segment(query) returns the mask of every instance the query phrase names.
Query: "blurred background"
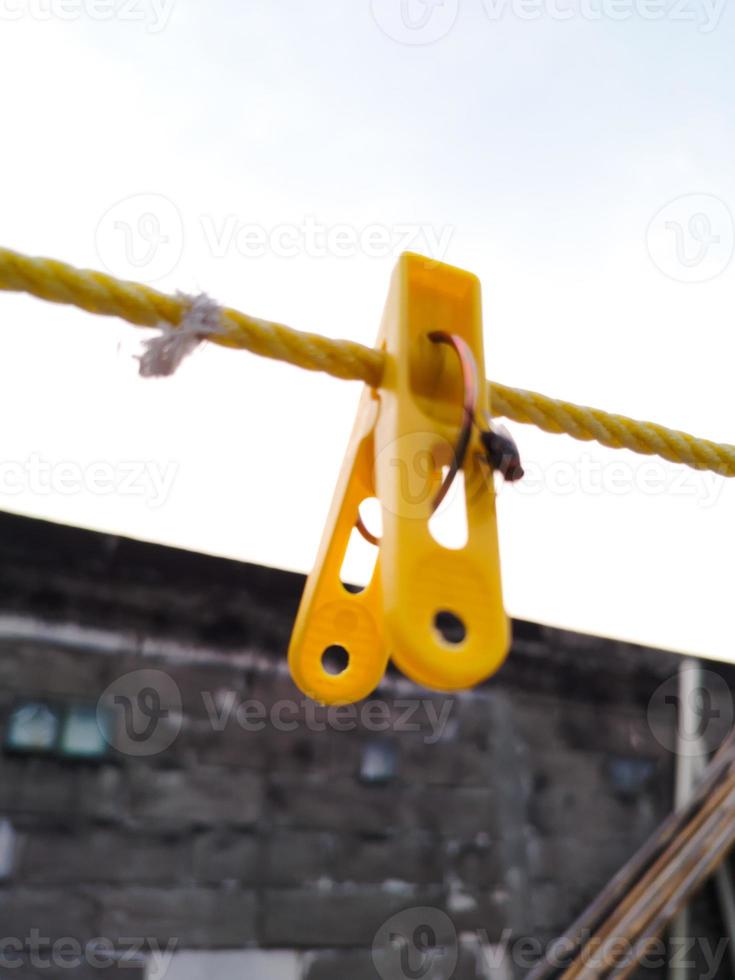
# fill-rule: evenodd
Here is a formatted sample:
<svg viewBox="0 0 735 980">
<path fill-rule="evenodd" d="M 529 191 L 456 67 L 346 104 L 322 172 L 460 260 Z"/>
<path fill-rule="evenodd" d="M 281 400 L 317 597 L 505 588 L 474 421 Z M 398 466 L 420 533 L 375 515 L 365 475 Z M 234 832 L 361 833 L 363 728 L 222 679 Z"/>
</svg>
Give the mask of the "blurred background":
<svg viewBox="0 0 735 980">
<path fill-rule="evenodd" d="M 0 405 L 4 411 L 0 480 L 0 967 L 17 977 L 124 975 L 173 980 L 506 979 L 522 975 L 671 809 L 681 772 L 680 654 L 732 661 L 730 614 L 733 486 L 720 477 L 512 424 L 528 476 L 521 484 L 497 487 L 505 600 L 514 621 L 514 651 L 495 681 L 459 696 L 429 695 L 390 672 L 374 697 L 339 716 L 304 700 L 284 671 L 289 630 L 318 545 L 361 387 L 205 344 L 169 380 L 141 380 L 136 359 L 149 332 L 9 292 L 0 296 Z M 735 247 L 732 105 L 735 16 L 724 0 L 359 0 L 355 3 L 242 0 L 0 0 L 0 78 L 4 92 L 0 194 L 3 246 L 144 282 L 164 291 L 206 292 L 222 304 L 306 330 L 373 344 L 394 263 L 406 249 L 470 270 L 482 279 L 488 376 L 504 383 L 732 442 L 732 258 Z M 706 755 L 732 724 L 731 667 L 713 661 L 704 667 Z M 693 912 L 690 934 L 714 943 L 728 933 L 708 891 Z M 713 970 L 700 942 L 700 975 L 732 977 L 724 950 Z M 368 558 L 357 552 L 348 578 L 365 582 Z M 665 958 L 644 976 L 664 975 Z"/>
</svg>

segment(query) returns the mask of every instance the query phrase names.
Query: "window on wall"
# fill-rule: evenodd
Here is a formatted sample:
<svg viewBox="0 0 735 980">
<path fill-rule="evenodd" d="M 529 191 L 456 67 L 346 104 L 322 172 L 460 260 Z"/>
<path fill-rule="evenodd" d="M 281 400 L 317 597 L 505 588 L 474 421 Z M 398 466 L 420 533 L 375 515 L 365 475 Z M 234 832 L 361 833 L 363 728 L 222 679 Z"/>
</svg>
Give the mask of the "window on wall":
<svg viewBox="0 0 735 980">
<path fill-rule="evenodd" d="M 102 760 L 108 756 L 112 721 L 106 709 L 100 706 L 80 703 L 30 699 L 17 701 L 11 710 L 5 729 L 3 744 L 4 751 L 9 754 L 28 756 L 53 756 L 72 761 L 89 761 Z"/>
<path fill-rule="evenodd" d="M 398 773 L 398 755 L 396 745 L 392 740 L 377 738 L 366 742 L 362 749 L 359 772 L 359 778 L 361 782 L 372 784 L 385 784 L 395 779 Z"/>
</svg>

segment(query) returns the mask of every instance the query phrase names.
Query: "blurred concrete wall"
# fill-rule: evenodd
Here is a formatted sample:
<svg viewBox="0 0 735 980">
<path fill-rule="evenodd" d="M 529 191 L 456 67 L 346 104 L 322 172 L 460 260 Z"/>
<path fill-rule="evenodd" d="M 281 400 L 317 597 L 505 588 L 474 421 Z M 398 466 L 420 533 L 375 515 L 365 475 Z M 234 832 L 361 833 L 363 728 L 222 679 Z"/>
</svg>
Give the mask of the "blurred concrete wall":
<svg viewBox="0 0 735 980">
<path fill-rule="evenodd" d="M 79 760 L 54 752 L 0 756 L 0 932 L 8 975 L 28 977 L 121 975 L 191 980 L 251 976 L 266 980 L 356 980 L 410 976 L 439 980 L 521 976 L 544 945 L 564 929 L 672 807 L 676 712 L 665 692 L 675 690 L 676 656 L 518 622 L 512 655 L 497 677 L 476 690 L 458 695 L 427 694 L 393 673 L 367 703 L 337 710 L 316 709 L 295 689 L 284 668 L 286 641 L 304 581 L 295 575 L 0 514 L 0 721 L 5 726 L 21 704 L 44 700 L 56 710 L 96 708 L 113 722 L 103 759 Z M 388 920 L 413 943 L 421 928 L 429 942 L 409 950 L 410 972 L 380 938 Z M 725 707 L 709 720 L 706 736 L 714 745 L 729 721 Z M 721 929 L 708 906 L 703 928 Z"/>
</svg>

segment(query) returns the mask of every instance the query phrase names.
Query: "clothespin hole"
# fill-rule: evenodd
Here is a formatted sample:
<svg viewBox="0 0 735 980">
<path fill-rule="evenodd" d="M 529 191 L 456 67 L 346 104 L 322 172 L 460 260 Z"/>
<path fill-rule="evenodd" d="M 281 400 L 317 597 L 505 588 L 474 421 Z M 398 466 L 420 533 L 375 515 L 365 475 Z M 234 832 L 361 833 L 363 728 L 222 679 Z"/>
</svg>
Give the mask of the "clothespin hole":
<svg viewBox="0 0 735 980">
<path fill-rule="evenodd" d="M 428 526 L 430 534 L 436 543 L 449 550 L 459 550 L 465 547 L 468 541 L 468 526 L 464 475 L 464 471 L 459 471 L 454 478 L 451 489 L 438 508 L 431 516 Z M 442 474 L 442 480 L 446 477 L 448 467 L 443 467 Z"/>
<path fill-rule="evenodd" d="M 325 672 L 332 676 L 339 676 L 346 670 L 349 664 L 349 653 L 342 645 L 334 644 L 328 647 L 322 655 L 322 666 Z"/>
<path fill-rule="evenodd" d="M 446 643 L 452 646 L 458 646 L 462 644 L 466 638 L 467 634 L 467 630 L 464 621 L 454 613 L 448 610 L 439 610 L 434 617 L 434 629 L 442 640 Z"/>
<path fill-rule="evenodd" d="M 351 533 L 340 571 L 340 580 L 347 593 L 358 594 L 362 592 L 372 577 L 378 555 L 377 543 L 382 533 L 382 524 L 379 503 L 376 498 L 368 498 L 360 504 L 359 515 L 364 529 L 370 529 L 367 536 L 356 527 Z M 369 539 L 374 537 L 374 542 Z"/>
</svg>

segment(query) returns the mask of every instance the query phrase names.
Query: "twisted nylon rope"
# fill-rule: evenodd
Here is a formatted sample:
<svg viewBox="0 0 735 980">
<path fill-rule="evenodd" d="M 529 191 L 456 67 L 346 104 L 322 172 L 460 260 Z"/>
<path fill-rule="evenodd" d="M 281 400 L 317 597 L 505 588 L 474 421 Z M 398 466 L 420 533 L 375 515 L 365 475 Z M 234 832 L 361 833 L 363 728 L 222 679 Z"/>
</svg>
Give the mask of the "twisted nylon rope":
<svg viewBox="0 0 735 980">
<path fill-rule="evenodd" d="M 536 393 L 491 382 L 491 414 L 535 426 L 552 433 L 565 433 L 581 441 L 595 441 L 610 448 L 625 448 L 641 454 L 654 455 L 701 470 L 710 470 L 727 477 L 735 476 L 735 447 L 700 438 L 650 422 L 644 422 L 555 399 Z M 163 323 L 178 325 L 188 310 L 185 298 L 170 296 L 144 285 L 117 279 L 101 272 L 81 270 L 56 260 L 28 257 L 0 247 L 0 290 L 24 292 L 54 302 L 73 305 L 93 313 L 117 316 L 133 324 L 155 327 Z M 384 355 L 379 351 L 348 340 L 338 340 L 303 332 L 227 308 L 222 311 L 222 332 L 207 337 L 208 341 L 250 352 L 343 379 L 358 380 L 378 388 L 381 381 Z"/>
</svg>

